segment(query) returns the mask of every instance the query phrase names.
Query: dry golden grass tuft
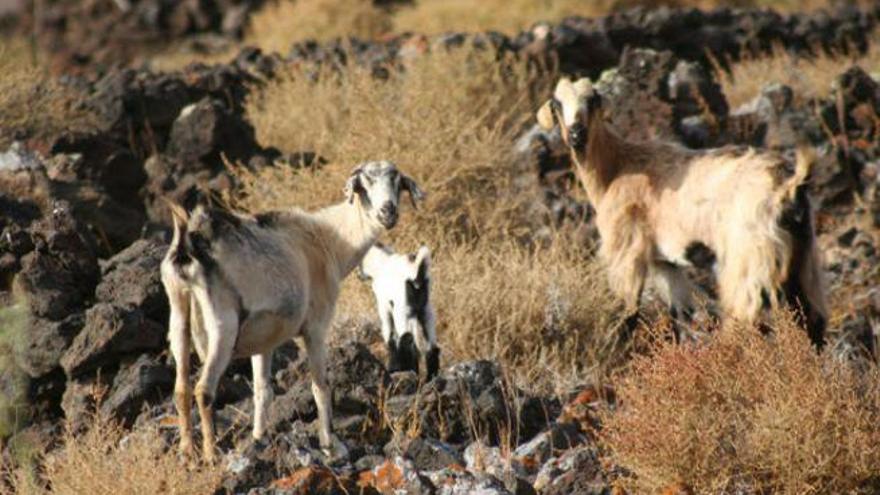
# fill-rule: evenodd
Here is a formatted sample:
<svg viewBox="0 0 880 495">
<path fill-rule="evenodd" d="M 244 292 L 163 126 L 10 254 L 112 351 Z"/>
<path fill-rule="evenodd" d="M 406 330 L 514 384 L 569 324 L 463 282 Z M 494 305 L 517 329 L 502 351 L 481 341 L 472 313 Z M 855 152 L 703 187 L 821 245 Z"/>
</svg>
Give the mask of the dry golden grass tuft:
<svg viewBox="0 0 880 495">
<path fill-rule="evenodd" d="M 388 10 L 375 6 L 371 0 L 275 0 L 262 8 L 251 17 L 250 24 L 245 37 L 245 42 L 267 50 L 286 54 L 293 43 L 310 39 L 322 41 L 342 37 L 355 37 L 363 39 L 373 39 L 392 30 L 391 14 Z"/>
<path fill-rule="evenodd" d="M 17 135 L 38 139 L 48 139 L 66 129 L 75 130 L 86 130 L 94 127 L 95 117 L 77 105 L 78 96 L 75 91 L 61 84 L 49 75 L 45 66 L 34 56 L 26 41 L 19 39 L 7 39 L 0 37 L 0 148 L 5 149 Z"/>
<path fill-rule="evenodd" d="M 632 471 L 633 476 L 625 480 L 636 493 L 657 492 L 666 486 L 681 482 L 701 493 L 790 493 L 877 493 L 880 469 L 880 370 L 875 366 L 863 373 L 828 352 L 817 354 L 805 334 L 784 314 L 774 321 L 772 338 L 762 337 L 756 330 L 738 327 L 721 330 L 706 343 L 698 345 L 659 344 L 653 355 L 635 358 L 630 371 L 617 381 L 618 410 L 604 414 L 604 441 L 611 450 L 614 461 Z"/>
<path fill-rule="evenodd" d="M 376 79 L 366 69 L 350 68 L 343 73 L 319 72 L 316 80 L 297 70 L 259 90 L 248 104 L 248 114 L 261 142 L 287 151 L 314 150 L 329 161 L 319 168 L 278 166 L 253 174 L 241 169 L 243 206 L 256 211 L 292 205 L 313 209 L 342 200 L 342 187 L 353 165 L 363 160 L 390 159 L 418 181 L 429 197 L 417 211 L 407 207 L 398 226 L 387 235 L 397 250 L 414 252 L 421 243 L 432 248 L 433 300 L 438 313 L 438 334 L 446 361 L 480 357 L 497 358 L 519 376 L 550 384 L 562 376 L 573 377 L 603 369 L 608 359 L 592 349 L 597 341 L 607 339 L 618 309 L 597 266 L 562 232 L 543 246 L 531 240 L 528 204 L 538 196 L 514 180 L 521 174 L 513 164 L 513 141 L 536 107 L 533 94 L 541 94 L 552 75 L 536 76 L 517 60 L 496 61 L 494 53 L 463 49 L 434 52 L 411 62 L 403 72 L 394 72 L 386 79 Z M 345 283 L 339 306 L 339 319 L 375 318 L 374 300 L 366 284 L 352 279 Z"/>
<path fill-rule="evenodd" d="M 201 495 L 213 493 L 219 488 L 224 471 L 222 466 L 201 465 L 194 467 L 181 460 L 173 447 L 169 446 L 156 426 L 130 433 L 110 418 L 95 417 L 91 429 L 78 436 L 69 431 L 63 434 L 60 447 L 42 460 L 40 480 L 35 480 L 22 471 L 14 472 L 9 477 L 15 486 L 16 492 L 24 495 L 48 493 L 60 495 L 119 495 L 153 493 L 184 495 Z"/>
<path fill-rule="evenodd" d="M 780 46 L 775 46 L 769 55 L 747 57 L 732 65 L 730 73 L 716 67 L 716 74 L 731 108 L 735 108 L 750 101 L 758 95 L 764 85 L 775 82 L 782 83 L 792 87 L 796 98 L 806 99 L 827 97 L 831 91 L 833 80 L 852 65 L 858 65 L 870 74 L 880 70 L 880 39 L 873 39 L 867 53 L 849 56 L 829 54 L 819 51 L 817 56 L 801 57 L 793 55 Z"/>
</svg>

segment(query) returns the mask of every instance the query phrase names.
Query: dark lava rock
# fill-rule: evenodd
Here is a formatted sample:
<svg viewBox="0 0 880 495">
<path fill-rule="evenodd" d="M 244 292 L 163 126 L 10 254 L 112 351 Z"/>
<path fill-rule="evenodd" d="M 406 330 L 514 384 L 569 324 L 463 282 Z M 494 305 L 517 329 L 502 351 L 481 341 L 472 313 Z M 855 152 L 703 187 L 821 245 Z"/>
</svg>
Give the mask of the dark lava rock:
<svg viewBox="0 0 880 495">
<path fill-rule="evenodd" d="M 128 354 L 159 351 L 165 348 L 165 326 L 148 318 L 139 308 L 115 306 L 107 303 L 98 303 L 86 312 L 86 320 L 84 328 L 77 336 L 61 360 L 61 364 L 68 376 L 75 376 L 100 367 L 118 365 L 121 356 Z"/>
<path fill-rule="evenodd" d="M 173 123 L 166 152 L 178 158 L 185 164 L 204 163 L 207 168 L 218 170 L 222 168 L 221 151 L 230 162 L 245 161 L 257 152 L 260 148 L 256 141 L 254 128 L 239 114 L 233 111 L 219 100 L 206 97 L 193 104 L 184 107 Z"/>
<path fill-rule="evenodd" d="M 136 241 L 102 265 L 102 278 L 95 291 L 96 300 L 119 306 L 126 306 L 140 309 L 146 317 L 163 324 L 168 318 L 168 302 L 161 282 L 160 265 L 167 251 L 167 245 L 155 239 L 145 239 Z"/>
<path fill-rule="evenodd" d="M 437 494 L 452 495 L 478 493 L 485 495 L 507 495 L 512 494 L 501 481 L 490 475 L 484 473 L 465 470 L 460 467 L 448 467 L 441 470 L 425 473 L 431 482 L 437 487 Z"/>
<path fill-rule="evenodd" d="M 613 126 L 621 134 L 635 140 L 644 140 L 656 138 L 674 139 L 673 108 L 669 96 L 668 76 L 676 65 L 672 52 L 658 52 L 648 49 L 627 49 L 622 56 L 618 68 L 605 72 L 596 84 L 596 89 L 602 96 Z"/>
<path fill-rule="evenodd" d="M 610 488 L 604 477 L 598 454 L 595 448 L 590 446 L 586 446 L 570 450 L 560 456 L 549 459 L 540 470 L 534 484 L 535 489 L 544 494 L 564 495 L 575 493 L 589 495 L 604 495 L 610 492 Z"/>
<path fill-rule="evenodd" d="M 409 442 L 403 454 L 407 458 L 412 460 L 418 470 L 423 471 L 439 470 L 453 464 L 462 465 L 463 459 L 459 453 L 451 446 L 443 442 L 433 439 L 416 437 Z"/>
<path fill-rule="evenodd" d="M 174 369 L 155 357 L 144 354 L 140 356 L 131 364 L 123 364 L 117 374 L 107 397 L 101 404 L 100 409 L 101 413 L 119 419 L 126 425 L 133 424 L 144 405 L 159 403 L 172 391 L 174 385 L 175 373 Z"/>
<path fill-rule="evenodd" d="M 51 150 L 51 154 L 78 154 L 80 158 L 72 162 L 70 170 L 66 170 L 71 179 L 96 183 L 115 200 L 129 208 L 142 208 L 137 193 L 147 179 L 141 161 L 128 146 L 112 138 L 107 134 L 92 133 L 78 135 L 64 134 L 54 143 Z"/>
<path fill-rule="evenodd" d="M 60 320 L 83 309 L 92 297 L 99 275 L 97 259 L 93 240 L 74 218 L 68 205 L 63 203 L 57 203 L 49 215 L 34 225 L 31 236 L 35 247 L 34 251 L 24 256 L 21 261 L 22 268 L 16 279 L 19 288 L 33 315 L 52 320 Z"/>
<path fill-rule="evenodd" d="M 75 313 L 63 319 L 56 321 L 40 318 L 36 318 L 28 320 L 27 329 L 19 337 L 21 341 L 21 346 L 16 354 L 16 364 L 32 378 L 37 378 L 45 375 L 57 368 L 60 364 L 60 359 L 74 338 L 82 328 L 84 324 L 84 313 Z"/>
<path fill-rule="evenodd" d="M 554 423 L 546 430 L 535 436 L 532 440 L 517 447 L 514 452 L 514 456 L 521 459 L 528 459 L 527 465 L 542 464 L 552 456 L 587 442 L 587 438 L 581 431 L 578 425 L 571 423 Z"/>
</svg>

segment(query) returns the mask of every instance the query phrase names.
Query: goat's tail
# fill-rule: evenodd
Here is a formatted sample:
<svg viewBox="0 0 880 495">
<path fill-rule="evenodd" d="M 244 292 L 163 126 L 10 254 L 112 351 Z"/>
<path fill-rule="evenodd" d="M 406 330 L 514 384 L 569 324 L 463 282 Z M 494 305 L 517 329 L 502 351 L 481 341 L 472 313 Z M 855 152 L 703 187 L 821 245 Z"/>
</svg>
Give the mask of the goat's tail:
<svg viewBox="0 0 880 495">
<path fill-rule="evenodd" d="M 169 199 L 165 198 L 165 202 L 171 213 L 173 225 L 173 233 L 171 243 L 169 248 L 170 252 L 174 253 L 174 260 L 176 264 L 180 264 L 189 258 L 186 239 L 186 230 L 189 219 L 189 215 L 183 207 L 177 203 Z"/>
<path fill-rule="evenodd" d="M 815 161 L 815 152 L 812 147 L 805 145 L 799 145 L 796 151 L 794 174 L 783 184 L 779 192 L 781 196 L 779 199 L 783 201 L 794 201 L 799 188 L 807 179 L 810 174 L 813 165 Z"/>
</svg>

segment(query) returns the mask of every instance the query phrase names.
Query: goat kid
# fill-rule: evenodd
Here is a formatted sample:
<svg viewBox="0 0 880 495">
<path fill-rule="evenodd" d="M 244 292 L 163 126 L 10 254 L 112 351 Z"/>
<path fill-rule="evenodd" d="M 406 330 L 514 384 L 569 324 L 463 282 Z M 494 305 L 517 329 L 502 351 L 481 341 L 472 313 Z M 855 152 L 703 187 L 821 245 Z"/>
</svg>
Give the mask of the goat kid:
<svg viewBox="0 0 880 495">
<path fill-rule="evenodd" d="M 175 403 L 178 412 L 182 453 L 192 455 L 191 392 L 189 381 L 191 343 L 203 364 L 194 392 L 201 419 L 202 451 L 207 462 L 215 461 L 215 437 L 212 406 L 219 380 L 232 358 L 250 356 L 254 374 L 255 415 L 253 433 L 255 439 L 263 438 L 272 391 L 270 379 L 272 351 L 283 342 L 291 338 L 306 352 L 319 419 L 319 441 L 327 457 L 344 456 L 345 448 L 331 433 L 331 396 L 326 373 L 326 334 L 335 310 L 341 282 L 358 264 L 381 232 L 397 224 L 400 191 L 408 191 L 414 204 L 424 196 L 413 180 L 399 173 L 392 162 L 382 161 L 357 165 L 346 182 L 344 202 L 313 212 L 292 209 L 248 215 L 213 207 L 197 206 L 190 215 L 177 204 L 171 204 L 174 227 L 173 239 L 161 266 L 161 278 L 170 302 L 169 341 L 176 364 Z"/>
<path fill-rule="evenodd" d="M 552 98 L 537 111 L 537 122 L 547 131 L 558 125 L 563 139 L 569 147 L 577 175 L 597 212 L 597 225 L 602 241 L 600 256 L 605 261 L 612 288 L 624 301 L 630 314 L 629 327 L 635 322 L 640 298 L 647 283 L 652 283 L 675 317 L 689 318 L 695 288 L 682 272 L 681 267 L 699 263 L 698 258 L 716 263 L 720 305 L 724 313 L 742 321 L 755 322 L 763 311 L 785 304 L 795 308 L 816 347 L 823 346 L 827 311 L 820 256 L 816 244 L 812 210 L 805 182 L 811 162 L 806 152 L 799 149 L 795 163 L 774 152 L 735 146 L 704 150 L 690 150 L 673 143 L 657 141 L 633 142 L 624 139 L 605 122 L 601 97 L 587 78 L 573 82 L 563 77 L 557 84 Z"/>
<path fill-rule="evenodd" d="M 436 344 L 435 315 L 430 299 L 430 249 L 424 245 L 414 254 L 396 254 L 388 247 L 378 243 L 368 251 L 361 264 L 361 273 L 364 278 L 370 280 L 375 297 L 381 325 L 382 335 L 388 350 L 388 368 L 389 372 L 411 370 L 418 374 L 420 356 L 425 359 L 426 379 L 432 379 L 438 371 L 440 351 Z"/>
</svg>

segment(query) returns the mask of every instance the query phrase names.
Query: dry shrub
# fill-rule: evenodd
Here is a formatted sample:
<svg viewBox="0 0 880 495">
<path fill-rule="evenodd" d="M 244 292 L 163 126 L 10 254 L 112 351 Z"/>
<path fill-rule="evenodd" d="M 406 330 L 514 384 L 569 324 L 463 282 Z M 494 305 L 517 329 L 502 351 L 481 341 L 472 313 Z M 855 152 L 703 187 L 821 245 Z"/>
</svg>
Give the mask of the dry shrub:
<svg viewBox="0 0 880 495">
<path fill-rule="evenodd" d="M 22 136 L 39 140 L 49 139 L 65 130 L 86 130 L 92 128 L 96 120 L 94 116 L 83 108 L 78 100 L 81 96 L 74 90 L 61 84 L 49 75 L 46 68 L 38 58 L 34 56 L 25 41 L 18 39 L 5 39 L 0 36 L 0 148 L 5 149 L 15 137 Z"/>
<path fill-rule="evenodd" d="M 653 355 L 635 358 L 631 370 L 616 382 L 620 409 L 605 414 L 604 439 L 617 463 L 631 470 L 634 476 L 625 480 L 636 492 L 656 492 L 675 483 L 685 483 L 700 493 L 877 493 L 880 468 L 880 372 L 875 366 L 863 374 L 827 351 L 818 355 L 803 332 L 784 314 L 773 323 L 775 330 L 771 338 L 762 337 L 756 330 L 737 326 L 719 332 L 703 345 L 660 344 Z"/>
<path fill-rule="evenodd" d="M 607 287 L 605 275 L 597 260 L 588 258 L 585 252 L 569 241 L 560 238 L 548 246 L 529 251 L 510 241 L 472 248 L 466 245 L 459 245 L 442 252 L 435 263 L 433 295 L 438 315 L 438 331 L 444 351 L 458 359 L 495 358 L 509 369 L 519 382 L 550 389 L 569 386 L 586 378 L 601 378 L 620 356 L 607 354 L 620 311 L 618 303 Z"/>
<path fill-rule="evenodd" d="M 372 39 L 391 31 L 391 17 L 387 10 L 373 5 L 372 0 L 274 0 L 252 15 L 245 39 L 246 43 L 255 45 L 265 50 L 287 53 L 294 42 L 312 39 L 321 41 L 350 36 L 365 39 Z"/>
<path fill-rule="evenodd" d="M 860 65 L 868 74 L 880 70 L 880 40 L 876 39 L 871 42 L 868 52 L 864 54 L 851 55 L 829 54 L 819 50 L 816 56 L 803 57 L 794 55 L 778 45 L 773 48 L 769 55 L 749 56 L 731 66 L 730 72 L 724 71 L 716 66 L 716 74 L 731 108 L 735 108 L 754 99 L 766 84 L 775 82 L 785 84 L 793 88 L 796 98 L 806 99 L 827 97 L 831 90 L 833 80 L 852 65 Z"/>
<path fill-rule="evenodd" d="M 222 466 L 189 466 L 180 459 L 175 449 L 169 446 L 156 426 L 150 426 L 143 430 L 128 432 L 112 419 L 105 417 L 95 417 L 91 428 L 80 436 L 68 431 L 63 434 L 60 447 L 46 456 L 42 462 L 42 482 L 26 482 L 27 477 L 17 472 L 12 476 L 18 493 L 27 494 L 45 493 L 78 495 L 82 494 L 99 495 L 154 494 L 202 495 L 213 493 L 219 488 L 223 474 Z"/>
<path fill-rule="evenodd" d="M 293 205 L 311 209 L 340 201 L 344 182 L 354 164 L 364 160 L 391 159 L 417 180 L 429 196 L 419 210 L 404 207 L 404 217 L 388 236 L 397 250 L 413 252 L 422 243 L 432 248 L 433 299 L 438 313 L 438 334 L 446 362 L 475 357 L 496 357 L 522 378 L 542 376 L 544 384 L 603 368 L 606 358 L 589 350 L 592 342 L 604 338 L 617 309 L 604 284 L 604 276 L 579 248 L 560 233 L 542 249 L 530 241 L 528 205 L 538 197 L 516 180 L 522 172 L 513 165 L 512 143 L 536 107 L 534 97 L 553 76 L 537 77 L 516 60 L 497 61 L 495 53 L 462 49 L 430 53 L 384 79 L 376 79 L 367 69 L 351 68 L 340 74 L 321 70 L 312 78 L 297 70 L 263 88 L 248 102 L 248 114 L 262 143 L 289 151 L 314 150 L 329 161 L 318 168 L 277 166 L 254 174 L 241 169 L 243 206 L 256 211 Z M 374 301 L 367 285 L 351 278 L 344 284 L 336 321 L 375 317 Z"/>
</svg>

